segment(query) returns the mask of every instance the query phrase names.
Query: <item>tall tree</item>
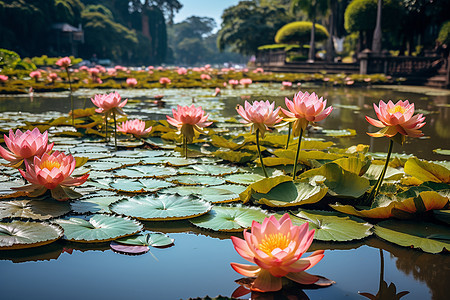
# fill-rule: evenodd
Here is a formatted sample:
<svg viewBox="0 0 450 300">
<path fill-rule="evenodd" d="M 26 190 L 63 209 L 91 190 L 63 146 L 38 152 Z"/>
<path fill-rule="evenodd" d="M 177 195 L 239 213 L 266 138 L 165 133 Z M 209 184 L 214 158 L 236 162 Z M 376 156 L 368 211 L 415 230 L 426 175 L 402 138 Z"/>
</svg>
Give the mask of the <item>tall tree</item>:
<svg viewBox="0 0 450 300">
<path fill-rule="evenodd" d="M 313 25 L 312 26 L 310 42 L 310 47 L 308 55 L 308 62 L 314 62 L 315 58 L 315 26 L 318 15 L 322 16 L 326 14 L 329 8 L 329 0 L 292 0 L 291 4 L 291 8 L 294 13 L 300 10 L 306 13 Z"/>
<path fill-rule="evenodd" d="M 252 1 L 240 1 L 237 5 L 227 8 L 222 15 L 222 26 L 218 33 L 217 43 L 220 51 L 224 50 L 227 46 L 232 51 L 247 55 L 251 55 L 256 53 L 259 46 L 273 43 L 276 32 L 285 24 L 293 21 L 292 17 L 288 16 L 284 7 L 262 6 L 258 5 L 258 1 Z"/>
<path fill-rule="evenodd" d="M 382 35 L 381 24 L 382 12 L 383 0 L 378 0 L 377 3 L 377 16 L 375 29 L 373 37 L 372 47 L 372 51 L 375 53 L 380 53 L 381 51 Z"/>
</svg>

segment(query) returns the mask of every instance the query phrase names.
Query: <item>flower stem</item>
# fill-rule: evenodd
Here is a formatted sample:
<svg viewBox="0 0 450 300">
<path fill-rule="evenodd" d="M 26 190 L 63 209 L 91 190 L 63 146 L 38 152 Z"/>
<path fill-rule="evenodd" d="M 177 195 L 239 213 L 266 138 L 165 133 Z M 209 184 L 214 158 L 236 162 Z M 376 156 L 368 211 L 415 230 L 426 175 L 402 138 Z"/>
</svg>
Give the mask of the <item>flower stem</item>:
<svg viewBox="0 0 450 300">
<path fill-rule="evenodd" d="M 290 139 L 292 127 L 292 122 L 289 122 L 288 133 L 287 140 L 286 144 L 285 149 L 288 149 Z"/>
<path fill-rule="evenodd" d="M 188 156 L 187 149 L 187 138 L 184 134 L 183 137 L 183 146 L 185 157 L 186 160 Z"/>
<path fill-rule="evenodd" d="M 108 117 L 106 113 L 105 115 L 105 141 L 107 145 L 109 140 L 108 137 Z"/>
<path fill-rule="evenodd" d="M 256 142 L 259 158 L 261 163 L 262 169 L 266 178 L 270 178 L 269 177 L 266 170 L 264 165 L 260 148 L 259 141 L 259 129 L 256 129 Z"/>
<path fill-rule="evenodd" d="M 113 111 L 114 128 L 114 133 L 115 147 L 115 151 L 117 151 L 117 131 L 116 118 L 116 114 L 114 110 Z"/>
<path fill-rule="evenodd" d="M 73 97 L 72 93 L 73 93 L 71 82 L 70 73 L 68 68 L 66 68 L 66 71 L 68 78 L 70 90 L 70 94 L 71 108 L 72 122 L 72 126 L 74 126 L 74 108 Z"/>
<path fill-rule="evenodd" d="M 293 173 L 293 180 L 295 180 L 297 169 L 298 160 L 299 156 L 301 143 L 303 132 L 303 128 L 301 128 L 297 147 L 297 151 L 294 164 Z"/>
<path fill-rule="evenodd" d="M 368 201 L 370 204 L 371 205 L 374 199 L 377 195 L 381 186 L 387 169 L 392 151 L 393 147 L 393 141 L 394 140 L 390 139 L 389 147 L 387 156 L 385 164 L 381 174 L 372 190 L 370 195 L 369 196 Z"/>
</svg>

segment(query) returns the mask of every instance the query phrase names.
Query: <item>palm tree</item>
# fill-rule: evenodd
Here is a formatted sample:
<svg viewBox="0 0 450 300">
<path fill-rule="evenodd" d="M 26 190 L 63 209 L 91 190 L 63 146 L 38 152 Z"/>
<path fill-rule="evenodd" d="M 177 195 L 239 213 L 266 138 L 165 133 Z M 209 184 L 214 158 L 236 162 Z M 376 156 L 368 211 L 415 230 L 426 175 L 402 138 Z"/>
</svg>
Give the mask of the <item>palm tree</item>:
<svg viewBox="0 0 450 300">
<path fill-rule="evenodd" d="M 310 43 L 310 47 L 308 55 L 308 62 L 314 62 L 315 56 L 315 28 L 316 20 L 317 16 L 322 16 L 326 14 L 328 10 L 329 6 L 329 0 L 291 0 L 291 9 L 294 13 L 300 10 L 306 13 L 308 17 L 312 23 L 311 36 Z"/>
</svg>

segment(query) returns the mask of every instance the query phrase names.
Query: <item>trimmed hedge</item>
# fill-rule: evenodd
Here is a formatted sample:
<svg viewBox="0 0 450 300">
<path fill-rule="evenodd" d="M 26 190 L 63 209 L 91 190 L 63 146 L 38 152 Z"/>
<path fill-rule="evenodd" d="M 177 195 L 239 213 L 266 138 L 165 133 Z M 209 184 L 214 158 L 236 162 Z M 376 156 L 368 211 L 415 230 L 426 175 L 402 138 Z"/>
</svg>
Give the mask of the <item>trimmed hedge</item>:
<svg viewBox="0 0 450 300">
<path fill-rule="evenodd" d="M 446 21 L 441 27 L 440 32 L 439 30 L 438 41 L 441 42 L 443 44 L 450 45 L 450 21 Z"/>
<path fill-rule="evenodd" d="M 308 44 L 310 40 L 311 31 L 312 27 L 312 22 L 304 21 L 299 21 L 295 22 L 289 23 L 279 29 L 275 37 L 275 42 L 279 44 Z M 315 24 L 315 38 L 316 42 L 324 41 L 328 38 L 329 34 L 325 27 L 319 24 Z"/>
</svg>

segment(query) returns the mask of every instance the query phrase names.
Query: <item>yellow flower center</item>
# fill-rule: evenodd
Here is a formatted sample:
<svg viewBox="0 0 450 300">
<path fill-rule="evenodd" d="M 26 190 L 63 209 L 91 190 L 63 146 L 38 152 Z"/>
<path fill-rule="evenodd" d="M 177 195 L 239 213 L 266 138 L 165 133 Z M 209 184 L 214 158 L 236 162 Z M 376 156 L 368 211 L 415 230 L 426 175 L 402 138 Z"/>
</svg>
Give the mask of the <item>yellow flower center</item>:
<svg viewBox="0 0 450 300">
<path fill-rule="evenodd" d="M 399 113 L 404 114 L 406 110 L 403 106 L 397 105 L 395 106 L 390 109 L 388 109 L 388 111 L 390 114 L 394 114 L 398 112 L 401 112 Z"/>
<path fill-rule="evenodd" d="M 272 251 L 277 248 L 284 249 L 288 247 L 290 243 L 291 239 L 290 238 L 290 232 L 286 235 L 285 235 L 281 233 L 276 233 L 278 234 L 273 234 L 267 235 L 264 237 L 259 245 L 259 249 L 269 255 L 272 255 Z"/>
<path fill-rule="evenodd" d="M 40 167 L 42 169 L 46 168 L 50 171 L 54 168 L 60 168 L 61 164 L 59 162 L 55 161 L 42 161 Z"/>
</svg>

